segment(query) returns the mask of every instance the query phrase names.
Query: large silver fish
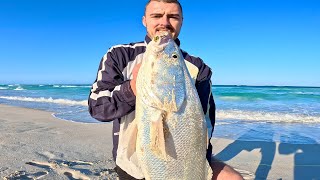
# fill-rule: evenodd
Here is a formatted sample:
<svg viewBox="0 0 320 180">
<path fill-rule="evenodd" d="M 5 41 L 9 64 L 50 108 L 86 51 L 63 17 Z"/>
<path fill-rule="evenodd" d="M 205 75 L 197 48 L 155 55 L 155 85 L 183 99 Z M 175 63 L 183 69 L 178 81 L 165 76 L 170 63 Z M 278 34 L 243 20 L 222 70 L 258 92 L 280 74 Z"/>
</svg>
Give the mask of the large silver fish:
<svg viewBox="0 0 320 180">
<path fill-rule="evenodd" d="M 136 85 L 137 96 L 136 97 L 136 110 L 135 119 L 132 124 L 137 128 L 133 128 L 127 155 L 129 159 L 135 151 L 145 179 L 157 179 L 198 180 L 211 179 L 212 175 L 211 169 L 206 159 L 207 137 L 207 129 L 205 119 L 200 101 L 193 81 L 188 71 L 183 57 L 179 48 L 166 32 L 162 35 L 156 36 L 147 46 L 143 61 L 140 68 L 137 78 Z"/>
</svg>

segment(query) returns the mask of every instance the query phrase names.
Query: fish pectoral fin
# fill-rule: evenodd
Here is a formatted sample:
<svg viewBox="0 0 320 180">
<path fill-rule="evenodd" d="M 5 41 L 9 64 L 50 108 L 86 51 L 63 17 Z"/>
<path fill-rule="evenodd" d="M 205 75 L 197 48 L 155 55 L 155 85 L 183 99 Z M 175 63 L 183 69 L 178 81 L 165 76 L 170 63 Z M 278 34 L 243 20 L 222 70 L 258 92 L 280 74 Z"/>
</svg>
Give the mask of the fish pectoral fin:
<svg viewBox="0 0 320 180">
<path fill-rule="evenodd" d="M 150 147 L 151 151 L 153 151 L 159 158 L 167 160 L 167 155 L 165 145 L 165 138 L 164 131 L 163 120 L 161 119 L 157 121 L 151 121 L 150 136 L 151 140 Z"/>
<path fill-rule="evenodd" d="M 135 124 L 135 120 L 133 120 L 133 124 L 132 122 L 130 129 L 128 129 L 128 134 L 127 134 L 129 139 L 127 149 L 127 158 L 130 159 L 130 158 L 136 151 L 136 146 L 137 138 L 138 128 L 136 122 Z"/>
</svg>

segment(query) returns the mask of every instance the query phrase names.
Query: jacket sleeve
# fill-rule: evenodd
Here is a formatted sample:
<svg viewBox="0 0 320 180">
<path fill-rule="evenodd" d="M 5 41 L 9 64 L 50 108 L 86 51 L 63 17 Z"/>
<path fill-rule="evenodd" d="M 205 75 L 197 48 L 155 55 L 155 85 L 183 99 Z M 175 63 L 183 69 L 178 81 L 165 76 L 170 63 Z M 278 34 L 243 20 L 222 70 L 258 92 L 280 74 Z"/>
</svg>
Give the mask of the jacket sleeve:
<svg viewBox="0 0 320 180">
<path fill-rule="evenodd" d="M 92 117 L 100 121 L 111 121 L 115 119 L 119 118 L 133 111 L 135 107 L 135 96 L 130 86 L 130 80 L 125 80 L 122 72 L 126 65 L 124 62 L 123 57 L 119 56 L 119 53 L 114 53 L 115 50 L 112 47 L 101 60 L 98 71 L 96 79 L 92 86 L 88 101 L 89 111 Z"/>
<path fill-rule="evenodd" d="M 207 65 L 203 64 L 199 70 L 199 73 L 197 77 L 196 86 L 202 106 L 205 115 L 208 131 L 208 133 L 209 141 L 212 136 L 213 130 L 214 130 L 215 120 L 215 111 L 216 109 L 215 104 L 212 93 L 212 87 L 211 78 L 212 72 L 210 68 Z M 212 146 L 210 142 L 209 143 L 207 151 L 207 158 L 210 163 L 211 163 Z"/>
</svg>

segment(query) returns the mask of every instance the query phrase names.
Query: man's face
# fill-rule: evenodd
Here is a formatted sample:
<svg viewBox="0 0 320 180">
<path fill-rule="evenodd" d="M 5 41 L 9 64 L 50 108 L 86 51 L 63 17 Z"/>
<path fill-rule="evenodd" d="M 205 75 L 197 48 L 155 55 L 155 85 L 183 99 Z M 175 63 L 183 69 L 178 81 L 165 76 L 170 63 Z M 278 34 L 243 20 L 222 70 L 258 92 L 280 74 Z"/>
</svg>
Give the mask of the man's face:
<svg viewBox="0 0 320 180">
<path fill-rule="evenodd" d="M 182 24 L 183 19 L 181 10 L 180 9 L 178 4 L 172 3 L 168 3 L 153 1 L 151 1 L 146 8 L 145 16 L 143 16 L 143 25 L 146 27 L 148 35 L 151 39 L 162 31 L 168 31 L 175 40 L 179 35 Z"/>
</svg>

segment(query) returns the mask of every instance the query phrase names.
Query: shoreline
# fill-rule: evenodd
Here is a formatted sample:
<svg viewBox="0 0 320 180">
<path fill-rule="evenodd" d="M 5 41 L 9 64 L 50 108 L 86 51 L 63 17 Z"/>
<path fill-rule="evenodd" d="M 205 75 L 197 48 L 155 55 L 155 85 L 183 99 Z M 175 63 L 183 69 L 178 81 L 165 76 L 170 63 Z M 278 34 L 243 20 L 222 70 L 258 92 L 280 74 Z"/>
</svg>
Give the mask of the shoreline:
<svg viewBox="0 0 320 180">
<path fill-rule="evenodd" d="M 0 104 L 0 150 L 1 154 L 0 159 L 0 177 L 5 178 L 26 178 L 63 179 L 77 178 L 80 179 L 115 179 L 116 175 L 113 169 L 115 165 L 112 158 L 112 123 L 81 123 L 58 119 L 53 116 L 51 112 L 46 111 L 12 106 Z M 246 179 L 319 179 L 320 175 L 320 157 L 318 157 L 320 150 L 320 144 L 290 144 L 274 142 L 248 141 L 233 140 L 221 138 L 214 138 L 211 140 L 213 147 L 213 152 L 215 157 L 233 167 L 241 173 Z"/>
</svg>

